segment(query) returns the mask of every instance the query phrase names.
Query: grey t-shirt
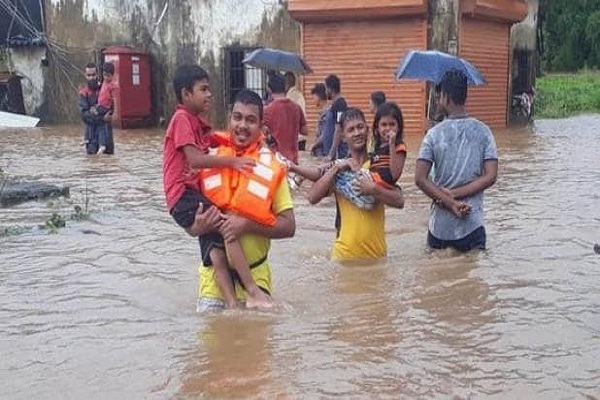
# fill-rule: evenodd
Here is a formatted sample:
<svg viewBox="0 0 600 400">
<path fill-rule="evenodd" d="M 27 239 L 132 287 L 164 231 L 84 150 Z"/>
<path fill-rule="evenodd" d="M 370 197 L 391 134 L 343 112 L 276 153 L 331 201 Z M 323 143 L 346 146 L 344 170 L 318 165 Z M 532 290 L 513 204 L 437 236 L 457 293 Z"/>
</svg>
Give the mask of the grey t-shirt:
<svg viewBox="0 0 600 400">
<path fill-rule="evenodd" d="M 491 131 L 484 123 L 474 118 L 468 117 L 456 119 L 446 119 L 435 126 L 428 131 L 422 143 L 419 154 L 418 159 L 430 162 L 434 165 L 433 181 L 437 187 L 450 189 L 466 185 L 483 174 L 483 162 L 487 160 L 498 160 L 495 141 Z M 472 208 L 470 214 L 464 219 L 458 218 L 449 210 L 440 205 L 432 205 L 428 231 L 436 238 L 442 240 L 456 240 L 464 238 L 478 228 L 484 226 L 483 215 L 483 191 L 474 195 L 460 200 L 470 203 Z"/>
</svg>

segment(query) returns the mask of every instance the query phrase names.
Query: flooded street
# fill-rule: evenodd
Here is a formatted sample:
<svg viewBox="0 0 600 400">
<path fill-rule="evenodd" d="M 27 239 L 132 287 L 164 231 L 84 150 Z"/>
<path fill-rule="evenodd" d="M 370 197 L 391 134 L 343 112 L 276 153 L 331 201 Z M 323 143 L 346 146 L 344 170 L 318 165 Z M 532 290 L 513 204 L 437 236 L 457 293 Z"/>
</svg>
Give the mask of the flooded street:
<svg viewBox="0 0 600 400">
<path fill-rule="evenodd" d="M 430 253 L 425 248 L 429 202 L 413 183 L 415 158 L 421 137 L 408 138 L 409 158 L 401 181 L 407 198 L 405 210 L 387 210 L 388 259 L 371 266 L 341 266 L 328 260 L 334 234 L 334 201 L 309 206 L 302 191 L 295 194 L 297 230 L 295 238 L 273 241 L 271 256 L 275 298 L 289 304 L 291 310 L 280 315 L 242 312 L 205 316 L 196 313 L 198 243 L 183 232 L 165 211 L 161 179 L 162 131 L 115 131 L 116 155 L 100 157 L 86 156 L 80 146 L 81 126 L 0 131 L 0 166 L 11 176 L 71 186 L 71 198 L 0 208 L 0 227 L 42 225 L 54 211 L 68 216 L 75 205 L 89 204 L 90 220 L 70 221 L 54 235 L 35 229 L 19 235 L 0 237 L 0 381 L 0 399 L 229 399 L 233 398 L 282 399 L 350 398 L 355 399 L 600 399 L 600 258 L 591 248 L 600 241 L 600 116 L 584 116 L 565 120 L 537 121 L 533 129 L 495 132 L 500 156 L 499 182 L 486 193 L 486 215 L 489 251 L 479 254 L 458 255 L 450 251 Z"/>
</svg>

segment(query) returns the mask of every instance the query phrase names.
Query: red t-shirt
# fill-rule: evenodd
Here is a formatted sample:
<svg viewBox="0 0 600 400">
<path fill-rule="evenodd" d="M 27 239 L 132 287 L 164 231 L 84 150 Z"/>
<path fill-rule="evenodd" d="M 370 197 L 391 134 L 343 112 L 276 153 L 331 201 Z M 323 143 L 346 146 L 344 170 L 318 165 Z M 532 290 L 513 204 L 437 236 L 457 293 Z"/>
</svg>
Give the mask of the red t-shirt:
<svg viewBox="0 0 600 400">
<path fill-rule="evenodd" d="M 167 206 L 169 211 L 173 208 L 187 187 L 199 191 L 196 172 L 190 168 L 182 148 L 187 145 L 192 145 L 199 149 L 202 153 L 207 153 L 211 142 L 210 137 L 211 127 L 208 122 L 184 106 L 179 104 L 168 125 L 165 137 L 163 152 L 163 183 Z"/>
<path fill-rule="evenodd" d="M 264 123 L 271 133 L 277 142 L 277 150 L 285 157 L 291 160 L 295 163 L 298 163 L 298 142 L 299 134 L 306 124 L 305 118 L 301 108 L 296 103 L 289 99 L 285 98 L 283 99 L 277 99 L 271 102 L 264 110 Z"/>
<path fill-rule="evenodd" d="M 98 105 L 102 107 L 107 110 L 114 108 L 114 100 L 116 93 L 118 89 L 118 85 L 113 81 L 109 82 L 106 82 L 101 85 L 101 87 L 98 98 Z"/>
</svg>

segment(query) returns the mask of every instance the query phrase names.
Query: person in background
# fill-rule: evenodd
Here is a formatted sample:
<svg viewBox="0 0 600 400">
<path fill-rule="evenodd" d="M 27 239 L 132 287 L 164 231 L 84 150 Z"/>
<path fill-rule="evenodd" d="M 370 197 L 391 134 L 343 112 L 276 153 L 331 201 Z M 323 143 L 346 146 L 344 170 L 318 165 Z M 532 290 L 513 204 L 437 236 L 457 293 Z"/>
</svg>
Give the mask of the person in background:
<svg viewBox="0 0 600 400">
<path fill-rule="evenodd" d="M 100 83 L 97 76 L 96 64 L 92 63 L 88 63 L 85 68 L 85 72 L 86 86 L 79 91 L 78 96 L 78 106 L 81 118 L 85 125 L 82 144 L 80 145 L 85 145 L 87 154 L 98 154 L 102 143 L 104 154 L 114 154 L 114 144 L 112 128 L 112 114 L 108 113 L 103 115 L 99 115 L 96 110 L 100 88 Z"/>
<path fill-rule="evenodd" d="M 306 136 L 308 131 L 305 118 L 301 108 L 294 102 L 285 96 L 285 80 L 281 74 L 274 74 L 269 77 L 268 86 L 269 91 L 273 100 L 264 110 L 264 127 L 268 130 L 267 134 L 275 140 L 275 150 L 282 154 L 281 155 L 297 164 L 298 162 L 298 141 L 299 135 Z"/>
<path fill-rule="evenodd" d="M 286 97 L 298 104 L 302 110 L 304 116 L 306 119 L 306 104 L 305 99 L 302 93 L 296 86 L 296 76 L 293 72 L 287 71 L 284 75 L 285 83 Z M 306 146 L 306 137 L 301 136 L 298 144 L 299 150 L 305 150 Z"/>
<path fill-rule="evenodd" d="M 305 99 L 302 93 L 296 86 L 296 75 L 292 72 L 289 71 L 284 74 L 285 83 L 285 87 L 286 97 L 294 102 L 299 105 L 303 113 L 306 117 L 306 104 Z"/>
<path fill-rule="evenodd" d="M 333 160 L 346 157 L 348 153 L 348 146 L 342 141 L 341 116 L 348 107 L 346 101 L 341 93 L 341 83 L 339 78 L 335 75 L 331 74 L 325 78 L 325 84 L 328 99 L 332 101 L 326 120 L 326 127 L 323 141 L 324 145 L 324 149 L 329 159 Z"/>
<path fill-rule="evenodd" d="M 428 228 L 427 243 L 430 248 L 439 249 L 450 247 L 463 252 L 486 248 L 486 235 L 483 216 L 484 190 L 493 185 L 497 179 L 498 157 L 495 141 L 492 132 L 486 124 L 468 115 L 465 106 L 467 95 L 467 79 L 463 72 L 456 70 L 450 70 L 445 73 L 440 83 L 440 91 L 439 106 L 446 115 L 445 119 L 429 130 L 423 139 L 416 164 L 415 173 L 415 183 L 423 192 L 433 200 Z M 432 179 L 429 171 L 434 164 L 435 170 Z"/>
<path fill-rule="evenodd" d="M 311 92 L 315 106 L 319 111 L 319 118 L 318 118 L 315 136 L 315 142 L 311 150 L 311 155 L 318 157 L 322 157 L 327 155 L 324 150 L 323 141 L 323 136 L 325 129 L 327 114 L 329 110 L 329 106 L 327 100 L 327 95 L 325 85 L 322 83 L 316 83 Z"/>
<path fill-rule="evenodd" d="M 382 91 L 376 91 L 371 93 L 370 99 L 369 101 L 372 114 L 376 114 L 377 110 L 379 106 L 386 102 L 386 96 L 384 92 Z"/>
<path fill-rule="evenodd" d="M 407 148 L 404 142 L 404 137 L 403 132 L 404 128 L 402 112 L 399 106 L 393 102 L 386 102 L 377 107 L 373 124 L 373 133 L 374 151 L 371 156 L 371 171 L 376 181 L 391 187 L 398 181 L 403 171 L 407 153 Z"/>
<path fill-rule="evenodd" d="M 272 101 L 272 97 L 270 92 L 267 87 L 263 95 L 263 106 L 265 107 L 271 103 Z M 266 70 L 267 82 L 271 79 L 271 76 L 280 74 L 276 70 L 270 69 Z"/>
<path fill-rule="evenodd" d="M 118 89 L 118 86 L 114 80 L 115 68 L 113 63 L 105 62 L 102 66 L 103 79 L 98 98 L 98 104 L 90 110 L 92 113 L 96 113 L 98 116 L 103 117 L 108 114 L 114 114 L 115 106 L 115 100 Z M 99 140 L 99 148 L 96 154 L 103 154 L 106 150 L 106 140 L 102 140 L 108 136 L 100 131 Z"/>
<path fill-rule="evenodd" d="M 113 112 L 115 107 L 115 100 L 118 89 L 118 85 L 114 80 L 115 68 L 113 63 L 105 62 L 102 67 L 103 80 L 101 88 L 99 93 L 98 102 L 96 106 L 96 112 L 100 115 Z"/>
<path fill-rule="evenodd" d="M 426 122 L 427 129 L 430 129 L 438 123 L 444 120 L 446 113 L 444 109 L 440 106 L 441 84 L 437 83 L 432 87 L 433 95 L 429 105 L 430 107 L 428 120 Z"/>
</svg>

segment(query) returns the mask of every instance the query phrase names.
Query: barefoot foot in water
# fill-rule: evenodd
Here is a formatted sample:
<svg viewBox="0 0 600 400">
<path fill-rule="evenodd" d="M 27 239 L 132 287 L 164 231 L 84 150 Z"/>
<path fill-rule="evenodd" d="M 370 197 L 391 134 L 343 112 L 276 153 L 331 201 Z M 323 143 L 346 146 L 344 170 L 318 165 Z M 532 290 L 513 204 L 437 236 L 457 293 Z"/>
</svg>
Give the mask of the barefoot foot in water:
<svg viewBox="0 0 600 400">
<path fill-rule="evenodd" d="M 246 300 L 246 308 L 251 309 L 266 310 L 270 310 L 274 308 L 275 304 L 270 296 L 263 292 L 263 291 L 259 289 L 254 293 L 248 293 Z"/>
<path fill-rule="evenodd" d="M 106 151 L 106 147 L 104 146 L 100 146 L 96 154 L 98 155 L 102 154 Z"/>
<path fill-rule="evenodd" d="M 238 309 L 239 307 L 239 305 L 237 301 L 233 301 L 229 302 L 225 302 L 225 309 L 229 310 Z"/>
</svg>

